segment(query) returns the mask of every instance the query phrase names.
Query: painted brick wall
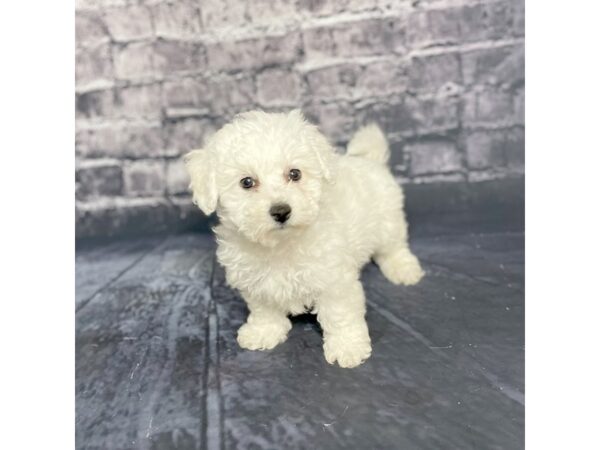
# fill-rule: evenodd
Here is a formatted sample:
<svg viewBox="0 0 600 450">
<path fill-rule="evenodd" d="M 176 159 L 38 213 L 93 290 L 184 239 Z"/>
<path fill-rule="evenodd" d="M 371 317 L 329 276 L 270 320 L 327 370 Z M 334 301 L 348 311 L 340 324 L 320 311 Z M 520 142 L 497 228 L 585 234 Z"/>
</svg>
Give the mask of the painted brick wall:
<svg viewBox="0 0 600 450">
<path fill-rule="evenodd" d="M 199 212 L 192 208 L 180 156 L 190 149 L 199 147 L 204 137 L 241 111 L 256 108 L 275 110 L 301 107 L 334 143 L 343 146 L 357 127 L 373 119 L 384 127 L 393 147 L 392 165 L 400 183 L 413 184 L 448 182 L 466 183 L 522 177 L 524 168 L 524 0 L 483 1 L 469 0 L 249 0 L 181 0 L 175 1 L 77 0 L 76 7 L 76 212 L 78 236 L 118 233 L 134 226 L 141 231 L 155 231 L 198 219 Z"/>
</svg>

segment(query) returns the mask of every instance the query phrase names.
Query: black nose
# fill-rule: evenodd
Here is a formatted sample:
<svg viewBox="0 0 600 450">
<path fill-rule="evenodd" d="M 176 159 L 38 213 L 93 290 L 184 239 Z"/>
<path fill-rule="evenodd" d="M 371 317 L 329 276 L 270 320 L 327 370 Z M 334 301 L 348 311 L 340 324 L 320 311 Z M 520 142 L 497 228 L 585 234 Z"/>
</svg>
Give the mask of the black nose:
<svg viewBox="0 0 600 450">
<path fill-rule="evenodd" d="M 287 221 L 290 216 L 291 212 L 291 207 L 287 204 L 282 203 L 278 203 L 271 206 L 269 212 L 273 219 L 278 222 L 282 224 Z"/>
</svg>

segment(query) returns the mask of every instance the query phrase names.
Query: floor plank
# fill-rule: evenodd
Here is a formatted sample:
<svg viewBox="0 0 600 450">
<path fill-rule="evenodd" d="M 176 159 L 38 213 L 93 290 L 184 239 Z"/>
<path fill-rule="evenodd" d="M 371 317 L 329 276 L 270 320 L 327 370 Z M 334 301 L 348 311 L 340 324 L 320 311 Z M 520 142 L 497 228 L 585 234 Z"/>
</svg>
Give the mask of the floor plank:
<svg viewBox="0 0 600 450">
<path fill-rule="evenodd" d="M 76 443 L 78 449 L 137 449 L 202 448 L 205 392 L 203 384 L 206 369 L 207 309 L 210 299 L 210 277 L 212 270 L 214 245 L 211 237 L 190 235 L 186 237 L 170 238 L 146 255 L 124 275 L 99 293 L 77 315 L 76 375 L 77 421 Z"/>
<path fill-rule="evenodd" d="M 138 262 L 145 255 L 159 244 L 165 237 L 147 237 L 135 239 L 122 240 L 104 245 L 84 245 L 77 249 L 76 258 L 76 308 L 79 309 L 101 290 Z"/>
<path fill-rule="evenodd" d="M 212 236 L 187 235 L 139 246 L 136 259 L 115 275 L 111 262 L 136 252 L 112 245 L 78 260 L 81 277 L 108 277 L 109 283 L 96 282 L 96 294 L 77 312 L 77 449 L 151 449 L 247 449 L 310 448 L 333 449 L 397 448 L 410 449 L 523 449 L 524 395 L 524 290 L 523 233 L 498 231 L 496 226 L 490 233 L 478 233 L 473 226 L 461 234 L 454 227 L 447 233 L 424 234 L 414 239 L 413 248 L 424 263 L 427 275 L 417 287 L 395 287 L 385 280 L 375 265 L 368 265 L 361 275 L 368 300 L 367 318 L 373 343 L 373 356 L 357 369 L 348 370 L 328 365 L 323 358 L 321 331 L 312 315 L 296 317 L 288 341 L 269 352 L 251 352 L 240 349 L 235 340 L 237 329 L 246 318 L 247 310 L 238 295 L 225 285 L 223 268 L 213 267 L 214 245 Z M 112 275 L 87 275 L 87 271 L 110 271 Z"/>
<path fill-rule="evenodd" d="M 241 350 L 235 342 L 235 329 L 243 323 L 246 313 L 240 299 L 223 284 L 213 289 L 219 308 L 219 325 L 222 351 L 219 369 L 222 386 L 225 448 L 315 448 L 340 449 L 344 448 L 469 449 L 492 448 L 523 448 L 523 403 L 518 381 L 522 380 L 522 340 L 510 338 L 510 331 L 522 336 L 522 318 L 518 291 L 509 301 L 490 284 L 448 276 L 444 273 L 432 273 L 419 289 L 394 287 L 374 274 L 376 267 L 370 266 L 363 277 L 369 302 L 368 320 L 373 343 L 373 355 L 365 364 L 354 370 L 346 370 L 328 365 L 323 358 L 321 336 L 313 317 L 307 316 L 296 320 L 288 342 L 269 352 L 249 352 Z M 489 359 L 480 360 L 481 354 L 488 352 L 500 359 L 494 367 L 497 372 L 486 372 Z M 505 311 L 506 304 L 512 305 L 516 313 L 502 315 L 490 329 L 489 317 Z M 464 310 L 483 295 L 482 308 L 471 312 Z M 470 298 L 463 303 L 445 298 L 445 290 L 452 296 Z M 499 365 L 513 366 L 512 359 L 517 361 L 515 370 L 500 371 Z M 214 278 L 218 282 L 223 278 L 220 269 Z"/>
</svg>

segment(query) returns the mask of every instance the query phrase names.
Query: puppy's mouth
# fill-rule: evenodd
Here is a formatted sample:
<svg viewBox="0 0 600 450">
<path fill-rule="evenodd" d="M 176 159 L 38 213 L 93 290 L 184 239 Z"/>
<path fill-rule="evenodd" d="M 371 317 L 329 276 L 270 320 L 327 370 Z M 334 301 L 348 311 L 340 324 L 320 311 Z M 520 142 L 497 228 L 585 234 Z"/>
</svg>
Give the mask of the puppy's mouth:
<svg viewBox="0 0 600 450">
<path fill-rule="evenodd" d="M 292 224 L 288 222 L 284 222 L 286 223 L 277 223 L 273 226 L 272 231 L 276 233 L 280 233 L 291 232 L 294 230 L 297 230 L 302 228 L 302 226 L 297 224 Z"/>
</svg>

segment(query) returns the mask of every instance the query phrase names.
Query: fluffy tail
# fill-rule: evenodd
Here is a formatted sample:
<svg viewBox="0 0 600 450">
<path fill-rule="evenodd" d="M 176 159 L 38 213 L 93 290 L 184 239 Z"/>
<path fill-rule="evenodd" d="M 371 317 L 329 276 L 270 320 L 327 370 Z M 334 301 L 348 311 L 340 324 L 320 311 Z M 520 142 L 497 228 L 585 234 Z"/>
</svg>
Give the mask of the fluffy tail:
<svg viewBox="0 0 600 450">
<path fill-rule="evenodd" d="M 348 144 L 347 155 L 358 156 L 378 162 L 382 164 L 386 164 L 390 155 L 388 142 L 379 126 L 375 124 L 370 124 L 359 129 Z"/>
</svg>

